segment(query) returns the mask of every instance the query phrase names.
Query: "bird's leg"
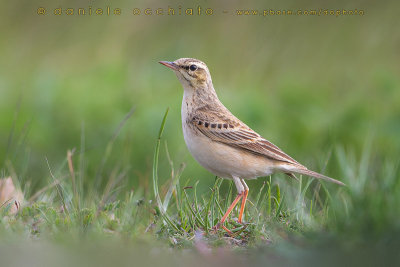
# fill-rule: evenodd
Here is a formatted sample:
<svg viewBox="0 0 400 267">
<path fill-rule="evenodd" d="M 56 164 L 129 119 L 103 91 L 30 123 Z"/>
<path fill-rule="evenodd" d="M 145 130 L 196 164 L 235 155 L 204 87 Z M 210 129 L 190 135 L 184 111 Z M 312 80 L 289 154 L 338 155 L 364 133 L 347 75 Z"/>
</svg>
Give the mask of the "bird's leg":
<svg viewBox="0 0 400 267">
<path fill-rule="evenodd" d="M 249 190 L 249 189 L 244 180 L 242 179 L 240 179 L 241 182 L 244 188 L 243 197 L 241 205 L 241 207 L 239 215 L 238 221 L 241 225 L 242 222 L 242 219 L 246 202 Z"/>
<path fill-rule="evenodd" d="M 243 215 L 246 202 L 248 194 L 248 190 L 245 190 L 243 194 L 244 194 L 241 205 L 241 207 L 239 215 L 238 221 L 241 225 L 242 222 L 242 219 Z"/>
<path fill-rule="evenodd" d="M 218 229 L 222 226 L 229 215 L 240 200 L 245 194 L 245 188 L 243 184 L 240 179 L 241 178 L 236 177 L 232 177 L 238 192 L 238 194 L 226 212 L 219 223 L 213 227 L 214 230 Z M 247 184 L 246 187 L 247 189 Z M 226 231 L 225 227 L 224 228 Z"/>
<path fill-rule="evenodd" d="M 223 224 L 229 215 L 240 200 L 243 196 L 244 195 L 242 191 L 242 193 L 238 194 L 235 199 L 230 206 L 224 215 L 219 223 L 215 226 L 214 225 L 214 229 L 219 229 Z"/>
</svg>

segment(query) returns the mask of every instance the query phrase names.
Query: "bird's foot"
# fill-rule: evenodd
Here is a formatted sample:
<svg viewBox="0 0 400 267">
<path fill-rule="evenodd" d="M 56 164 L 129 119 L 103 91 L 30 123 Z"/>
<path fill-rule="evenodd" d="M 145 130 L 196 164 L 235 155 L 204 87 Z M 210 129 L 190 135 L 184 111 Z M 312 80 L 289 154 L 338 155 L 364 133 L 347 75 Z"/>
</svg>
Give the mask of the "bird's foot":
<svg viewBox="0 0 400 267">
<path fill-rule="evenodd" d="M 227 232 L 229 236 L 233 236 L 233 232 L 231 231 L 223 225 L 222 224 L 222 228 Z"/>
<path fill-rule="evenodd" d="M 212 232 L 215 233 L 220 229 L 222 224 L 220 223 L 222 222 L 218 222 L 213 228 L 212 226 Z"/>
<path fill-rule="evenodd" d="M 212 231 L 215 235 L 217 232 L 217 231 L 221 228 L 225 230 L 229 236 L 233 236 L 233 232 L 228 229 L 223 223 L 220 222 L 218 223 L 212 228 Z"/>
</svg>

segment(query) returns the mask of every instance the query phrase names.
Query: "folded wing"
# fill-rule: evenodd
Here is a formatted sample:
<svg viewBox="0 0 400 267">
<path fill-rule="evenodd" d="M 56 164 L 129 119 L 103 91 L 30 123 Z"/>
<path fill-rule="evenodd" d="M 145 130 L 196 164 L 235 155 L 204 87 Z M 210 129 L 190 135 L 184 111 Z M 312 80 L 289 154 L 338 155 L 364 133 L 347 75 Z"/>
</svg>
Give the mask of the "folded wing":
<svg viewBox="0 0 400 267">
<path fill-rule="evenodd" d="M 228 118 L 223 118 L 219 116 L 201 116 L 201 113 L 190 119 L 193 127 L 197 128 L 200 132 L 214 141 L 245 150 L 249 152 L 267 157 L 276 160 L 293 164 L 301 167 L 302 165 L 289 156 L 280 149 L 278 147 L 262 137 L 246 125 L 238 121 L 240 120 L 235 120 Z"/>
</svg>

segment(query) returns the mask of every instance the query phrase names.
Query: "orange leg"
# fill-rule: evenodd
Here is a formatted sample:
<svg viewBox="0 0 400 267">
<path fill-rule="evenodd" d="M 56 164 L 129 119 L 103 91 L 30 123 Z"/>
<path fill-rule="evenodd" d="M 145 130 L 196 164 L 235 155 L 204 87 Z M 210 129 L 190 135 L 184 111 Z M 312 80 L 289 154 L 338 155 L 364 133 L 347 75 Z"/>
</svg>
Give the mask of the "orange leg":
<svg viewBox="0 0 400 267">
<path fill-rule="evenodd" d="M 237 195 L 237 196 L 230 206 L 227 211 L 224 215 L 219 223 L 215 226 L 214 225 L 214 229 L 217 229 L 221 227 L 225 221 L 236 205 L 240 200 L 243 196 L 244 191 L 243 193 Z"/>
<path fill-rule="evenodd" d="M 221 227 L 231 236 L 233 236 L 233 233 L 227 228 L 223 225 Z"/>
<path fill-rule="evenodd" d="M 242 219 L 243 215 L 246 202 L 249 190 L 246 189 L 244 192 L 244 195 L 242 200 L 241 207 L 238 220 L 239 223 L 242 223 Z"/>
</svg>

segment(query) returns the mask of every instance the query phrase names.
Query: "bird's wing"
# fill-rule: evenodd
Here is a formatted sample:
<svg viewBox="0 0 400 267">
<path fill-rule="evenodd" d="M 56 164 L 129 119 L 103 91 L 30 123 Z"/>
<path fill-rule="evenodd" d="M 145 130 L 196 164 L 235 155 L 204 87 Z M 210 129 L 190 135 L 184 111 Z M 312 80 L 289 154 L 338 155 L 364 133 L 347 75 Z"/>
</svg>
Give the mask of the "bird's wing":
<svg viewBox="0 0 400 267">
<path fill-rule="evenodd" d="M 290 163 L 301 167 L 302 165 L 289 156 L 276 146 L 258 134 L 236 118 L 228 118 L 214 113 L 213 116 L 207 114 L 197 113 L 196 115 L 189 119 L 191 124 L 200 132 L 214 141 L 245 150 L 275 160 Z"/>
</svg>

